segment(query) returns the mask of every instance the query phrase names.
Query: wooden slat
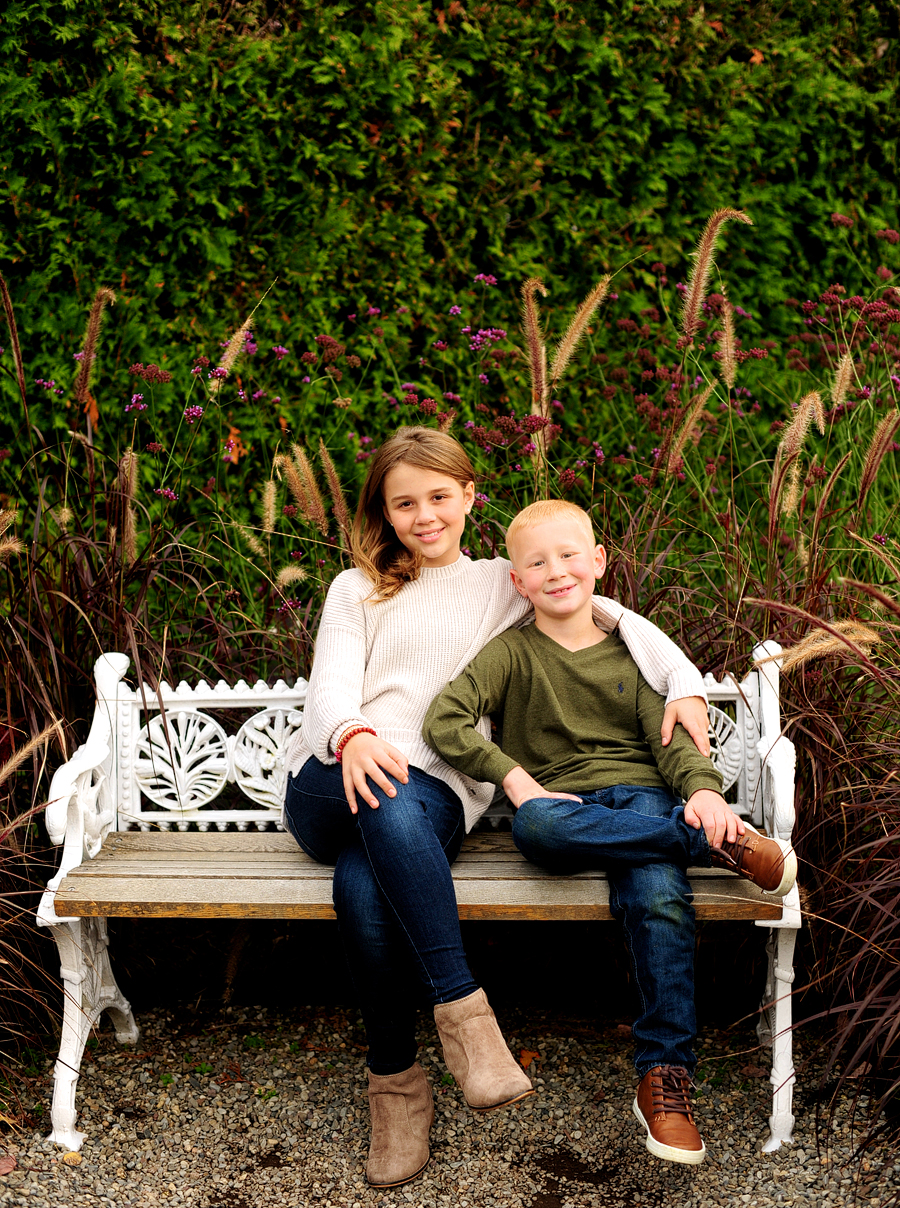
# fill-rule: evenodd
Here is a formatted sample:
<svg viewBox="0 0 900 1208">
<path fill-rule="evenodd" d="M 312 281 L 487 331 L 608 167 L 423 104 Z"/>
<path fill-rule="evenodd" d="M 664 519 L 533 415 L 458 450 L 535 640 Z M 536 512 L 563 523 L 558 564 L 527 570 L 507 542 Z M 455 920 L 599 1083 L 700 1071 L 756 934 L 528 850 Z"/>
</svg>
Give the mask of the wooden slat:
<svg viewBox="0 0 900 1208">
<path fill-rule="evenodd" d="M 318 864 L 301 852 L 291 836 L 277 833 L 123 833 L 110 835 L 97 857 L 69 873 L 56 895 L 59 915 L 126 917 L 179 917 L 334 918 L 331 900 L 332 868 Z M 605 874 L 591 870 L 560 878 L 530 864 L 515 850 L 509 832 L 469 835 L 452 872 L 462 919 L 610 919 Z M 780 919 L 781 901 L 763 895 L 754 886 L 720 870 L 697 869 L 690 872 L 698 919 Z"/>
</svg>

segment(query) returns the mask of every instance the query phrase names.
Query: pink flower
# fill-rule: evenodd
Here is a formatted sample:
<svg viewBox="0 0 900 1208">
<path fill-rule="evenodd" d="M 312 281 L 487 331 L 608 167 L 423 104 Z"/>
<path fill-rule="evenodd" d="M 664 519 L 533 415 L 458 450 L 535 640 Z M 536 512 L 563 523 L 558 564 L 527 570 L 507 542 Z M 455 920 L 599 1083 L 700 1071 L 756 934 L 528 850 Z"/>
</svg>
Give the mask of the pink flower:
<svg viewBox="0 0 900 1208">
<path fill-rule="evenodd" d="M 178 496 L 172 489 L 165 487 L 155 488 L 155 493 L 165 499 L 171 502 L 174 502 L 178 500 Z"/>
</svg>

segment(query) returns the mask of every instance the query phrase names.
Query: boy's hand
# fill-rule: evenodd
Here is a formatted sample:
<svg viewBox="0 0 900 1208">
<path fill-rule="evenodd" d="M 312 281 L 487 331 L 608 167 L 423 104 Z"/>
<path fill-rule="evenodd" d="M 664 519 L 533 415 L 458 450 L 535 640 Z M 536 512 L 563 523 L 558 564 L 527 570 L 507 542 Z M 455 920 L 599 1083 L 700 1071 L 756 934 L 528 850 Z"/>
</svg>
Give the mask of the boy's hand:
<svg viewBox="0 0 900 1208">
<path fill-rule="evenodd" d="M 555 798 L 581 801 L 579 797 L 572 794 L 547 791 L 529 774 L 519 765 L 510 771 L 502 782 L 502 786 L 508 798 L 517 810 L 524 801 L 536 798 Z"/>
<path fill-rule="evenodd" d="M 720 848 L 724 838 L 732 843 L 738 835 L 744 834 L 745 828 L 743 821 L 738 817 L 720 794 L 712 790 L 699 790 L 692 794 L 685 806 L 684 816 L 687 823 L 696 829 L 704 828 L 710 846 Z"/>
<path fill-rule="evenodd" d="M 681 724 L 687 731 L 701 754 L 709 758 L 711 750 L 708 732 L 709 720 L 706 704 L 702 697 L 693 696 L 678 699 L 666 705 L 661 731 L 662 745 L 666 747 L 670 744 L 676 722 Z"/>
<path fill-rule="evenodd" d="M 372 792 L 368 780 L 381 787 L 390 798 L 397 794 L 386 773 L 404 784 L 408 782 L 408 760 L 398 749 L 374 735 L 361 732 L 349 740 L 342 749 L 341 766 L 344 790 L 352 814 L 358 813 L 357 793 L 372 808 L 378 808 L 378 801 Z"/>
</svg>

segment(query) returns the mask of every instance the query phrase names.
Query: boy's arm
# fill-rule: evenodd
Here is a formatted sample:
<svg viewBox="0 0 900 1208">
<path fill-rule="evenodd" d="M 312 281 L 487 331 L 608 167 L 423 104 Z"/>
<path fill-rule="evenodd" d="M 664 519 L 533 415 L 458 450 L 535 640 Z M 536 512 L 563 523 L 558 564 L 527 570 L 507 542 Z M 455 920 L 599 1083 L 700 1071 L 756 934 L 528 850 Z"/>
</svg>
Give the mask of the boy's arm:
<svg viewBox="0 0 900 1208">
<path fill-rule="evenodd" d="M 688 732 L 701 755 L 709 755 L 707 699 L 701 674 L 674 642 L 649 620 L 605 597 L 593 596 L 593 615 L 602 628 L 611 630 L 617 627 L 622 638 L 641 673 L 655 691 L 666 696 L 666 708 L 660 728 L 663 745 L 669 746 L 676 722 Z"/>
<path fill-rule="evenodd" d="M 725 837 L 730 841 L 745 830 L 742 822 L 721 795 L 722 778 L 708 757 L 701 756 L 684 730 L 676 731 L 670 744 L 664 746 L 659 731 L 663 705 L 660 695 L 653 691 L 642 676 L 638 678 L 638 712 L 640 721 L 659 771 L 672 788 L 685 802 L 685 820 L 697 829 L 704 827 L 710 846 L 719 847 Z"/>
<path fill-rule="evenodd" d="M 494 639 L 468 665 L 431 703 L 423 723 L 423 736 L 427 744 L 456 769 L 478 781 L 499 784 L 517 766 L 516 761 L 505 755 L 497 745 L 484 738 L 477 729 L 477 723 L 482 717 L 503 708 L 511 669 L 511 652 L 501 639 Z"/>
</svg>

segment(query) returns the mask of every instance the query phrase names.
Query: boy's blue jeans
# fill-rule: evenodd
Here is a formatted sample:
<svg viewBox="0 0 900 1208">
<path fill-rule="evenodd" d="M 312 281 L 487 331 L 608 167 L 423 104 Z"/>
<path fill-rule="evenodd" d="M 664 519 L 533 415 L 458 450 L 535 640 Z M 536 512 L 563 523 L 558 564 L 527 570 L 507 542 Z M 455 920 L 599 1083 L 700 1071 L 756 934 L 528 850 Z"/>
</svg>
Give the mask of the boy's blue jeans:
<svg viewBox="0 0 900 1208">
<path fill-rule="evenodd" d="M 641 1011 L 632 1029 L 636 1043 L 634 1063 L 640 1077 L 659 1064 L 683 1066 L 692 1074 L 697 1062 L 692 1047 L 696 1034 L 694 998 L 694 915 L 686 867 L 710 865 L 709 846 L 703 829 L 696 830 L 685 823 L 683 806 L 676 796 L 662 788 L 622 785 L 582 795 L 579 802 L 545 797 L 523 802 L 513 821 L 513 837 L 518 848 L 528 859 L 557 873 L 570 873 L 590 867 L 607 871 L 611 913 L 622 923 L 631 958 Z"/>
<path fill-rule="evenodd" d="M 416 1008 L 424 993 L 431 1004 L 455 1001 L 478 989 L 465 960 L 450 865 L 457 855 L 465 832 L 462 804 L 456 794 L 440 780 L 411 766 L 407 785 L 392 781 L 398 793 L 393 799 L 372 785 L 380 807 L 374 810 L 361 801 L 357 816 L 351 813 L 344 793 L 341 768 L 310 757 L 296 776 L 289 776 L 286 793 L 286 816 L 291 833 L 306 853 L 321 863 L 335 865 L 333 896 L 343 943 L 361 1005 L 369 1046 L 367 1063 L 374 1073 L 385 1075 L 407 1070 L 416 1059 Z"/>
</svg>

